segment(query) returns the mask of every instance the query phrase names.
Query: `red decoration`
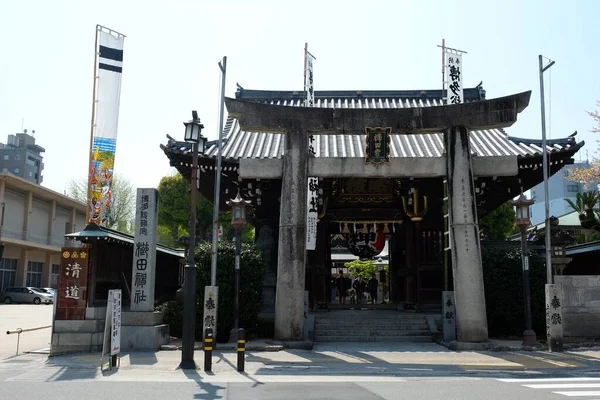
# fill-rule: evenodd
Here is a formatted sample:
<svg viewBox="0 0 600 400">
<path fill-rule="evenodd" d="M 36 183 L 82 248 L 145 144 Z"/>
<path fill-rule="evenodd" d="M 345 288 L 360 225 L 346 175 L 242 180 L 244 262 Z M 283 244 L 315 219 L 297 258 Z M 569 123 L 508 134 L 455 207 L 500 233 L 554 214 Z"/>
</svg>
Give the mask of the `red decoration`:
<svg viewBox="0 0 600 400">
<path fill-rule="evenodd" d="M 347 234 L 348 249 L 353 255 L 357 256 L 361 259 L 369 259 L 381 253 L 385 245 L 385 235 L 383 232 L 383 226 L 378 224 L 375 231 L 372 230 L 366 233 L 358 231 L 358 232 Z"/>
</svg>

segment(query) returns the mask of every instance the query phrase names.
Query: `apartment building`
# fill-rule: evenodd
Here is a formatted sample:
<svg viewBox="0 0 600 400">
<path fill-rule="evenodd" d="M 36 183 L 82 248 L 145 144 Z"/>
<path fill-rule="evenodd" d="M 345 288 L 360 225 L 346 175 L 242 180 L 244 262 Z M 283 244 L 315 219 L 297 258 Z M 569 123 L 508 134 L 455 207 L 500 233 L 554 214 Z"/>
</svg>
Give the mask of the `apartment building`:
<svg viewBox="0 0 600 400">
<path fill-rule="evenodd" d="M 26 179 L 7 172 L 0 172 L 0 290 L 10 286 L 55 287 L 58 279 L 61 247 L 66 245 L 64 234 L 85 229 L 85 204 L 46 188 Z"/>
<path fill-rule="evenodd" d="M 41 184 L 43 179 L 42 172 L 44 168 L 43 159 L 44 148 L 36 144 L 34 135 L 36 131 L 32 131 L 32 135 L 28 134 L 26 128 L 23 132 L 12 135 L 8 135 L 6 144 L 0 143 L 0 172 L 11 173 L 38 184 Z"/>
</svg>

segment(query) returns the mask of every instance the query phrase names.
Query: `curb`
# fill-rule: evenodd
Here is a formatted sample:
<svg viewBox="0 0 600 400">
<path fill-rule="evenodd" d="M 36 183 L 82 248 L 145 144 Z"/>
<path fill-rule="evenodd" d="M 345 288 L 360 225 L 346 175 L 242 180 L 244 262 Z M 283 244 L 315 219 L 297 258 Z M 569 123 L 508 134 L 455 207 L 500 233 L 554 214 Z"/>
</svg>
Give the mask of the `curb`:
<svg viewBox="0 0 600 400">
<path fill-rule="evenodd" d="M 313 350 L 313 341 L 277 341 L 265 340 L 267 341 L 256 343 L 246 342 L 246 351 L 265 352 L 276 352 L 286 349 Z M 215 351 L 228 351 L 235 352 L 237 347 L 237 343 L 217 343 L 215 347 Z M 159 347 L 161 351 L 182 351 L 182 345 L 163 345 Z M 196 343 L 193 350 L 203 350 L 203 347 L 201 343 Z"/>
</svg>

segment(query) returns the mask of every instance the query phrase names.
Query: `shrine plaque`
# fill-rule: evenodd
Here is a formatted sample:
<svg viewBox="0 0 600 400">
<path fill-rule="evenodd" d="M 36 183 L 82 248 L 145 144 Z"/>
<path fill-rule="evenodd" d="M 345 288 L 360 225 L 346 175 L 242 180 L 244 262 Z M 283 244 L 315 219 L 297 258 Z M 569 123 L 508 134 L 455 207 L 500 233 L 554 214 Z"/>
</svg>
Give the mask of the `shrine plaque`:
<svg viewBox="0 0 600 400">
<path fill-rule="evenodd" d="M 385 163 L 389 162 L 390 144 L 392 127 L 365 127 L 366 137 L 366 163 L 377 164 Z"/>
<path fill-rule="evenodd" d="M 61 253 L 61 259 L 57 291 L 56 320 L 81 320 L 85 319 L 85 311 L 87 303 L 88 260 L 89 253 L 87 248 L 81 248 L 63 247 Z"/>
</svg>

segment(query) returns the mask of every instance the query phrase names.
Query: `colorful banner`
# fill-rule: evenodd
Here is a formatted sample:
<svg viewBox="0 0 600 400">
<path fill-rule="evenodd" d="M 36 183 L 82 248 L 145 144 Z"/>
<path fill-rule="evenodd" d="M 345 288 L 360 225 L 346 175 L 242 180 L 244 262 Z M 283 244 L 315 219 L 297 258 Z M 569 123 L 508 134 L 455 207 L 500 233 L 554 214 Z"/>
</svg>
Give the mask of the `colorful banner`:
<svg viewBox="0 0 600 400">
<path fill-rule="evenodd" d="M 446 49 L 446 66 L 447 88 L 447 98 L 448 104 L 458 104 L 464 102 L 462 78 L 462 56 L 460 53 L 456 53 Z"/>
<path fill-rule="evenodd" d="M 92 126 L 92 133 L 88 188 L 88 221 L 104 226 L 108 224 L 110 219 L 112 195 L 111 191 L 115 158 L 122 73 L 124 36 L 98 26 L 97 33 L 97 51 L 95 77 L 94 106 Z"/>
</svg>

